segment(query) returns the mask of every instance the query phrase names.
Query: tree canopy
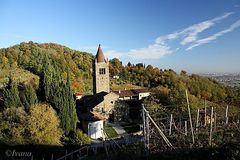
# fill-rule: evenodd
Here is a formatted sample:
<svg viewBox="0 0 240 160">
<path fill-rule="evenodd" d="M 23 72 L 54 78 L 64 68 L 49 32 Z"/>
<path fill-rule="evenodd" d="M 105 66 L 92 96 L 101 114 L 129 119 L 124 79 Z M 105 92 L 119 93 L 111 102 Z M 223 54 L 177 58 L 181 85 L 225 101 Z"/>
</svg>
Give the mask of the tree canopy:
<svg viewBox="0 0 240 160">
<path fill-rule="evenodd" d="M 30 113 L 28 117 L 27 118 L 27 125 L 26 129 L 29 134 L 30 142 L 34 144 L 56 145 L 60 145 L 61 144 L 60 139 L 62 136 L 62 131 L 60 127 L 60 121 L 56 113 L 56 112 L 50 105 L 46 104 L 36 104 L 30 108 Z"/>
</svg>

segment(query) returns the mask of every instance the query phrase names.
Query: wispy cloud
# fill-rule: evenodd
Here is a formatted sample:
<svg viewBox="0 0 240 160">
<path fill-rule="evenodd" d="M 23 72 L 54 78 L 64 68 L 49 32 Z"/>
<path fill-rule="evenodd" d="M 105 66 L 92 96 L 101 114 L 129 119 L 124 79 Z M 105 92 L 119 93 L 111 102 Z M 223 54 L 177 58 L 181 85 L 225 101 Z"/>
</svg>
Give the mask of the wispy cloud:
<svg viewBox="0 0 240 160">
<path fill-rule="evenodd" d="M 180 42 L 181 45 L 185 45 L 195 41 L 198 37 L 198 34 L 212 27 L 217 23 L 233 14 L 233 12 L 228 12 L 221 16 L 205 21 L 190 26 L 177 32 L 172 33 L 164 36 L 161 36 L 156 39 L 156 43 L 166 44 L 165 43 L 165 41 L 170 40 L 179 39 L 177 38 L 182 38 L 182 40 Z"/>
<path fill-rule="evenodd" d="M 194 44 L 190 45 L 186 50 L 190 50 L 198 46 L 212 42 L 214 40 L 215 40 L 219 37 L 224 35 L 225 34 L 229 32 L 231 32 L 240 27 L 240 20 L 239 20 L 234 23 L 228 28 L 218 32 L 213 35 L 206 38 L 201 39 L 197 40 Z"/>
<path fill-rule="evenodd" d="M 164 56 L 165 55 L 170 54 L 180 49 L 173 49 L 169 44 L 169 42 L 173 41 L 177 41 L 178 44 L 182 46 L 191 45 L 189 46 L 197 45 L 192 48 L 202 44 L 204 43 L 198 40 L 199 34 L 210 28 L 215 26 L 218 23 L 227 18 L 231 15 L 233 14 L 233 12 L 229 12 L 222 15 L 209 20 L 204 21 L 190 26 L 181 30 L 162 36 L 157 37 L 152 45 L 151 43 L 148 47 L 145 47 L 131 50 L 127 53 L 130 58 L 137 59 L 158 59 Z M 221 35 L 223 34 L 227 31 L 224 31 L 224 33 L 220 33 Z M 217 33 L 217 35 L 216 38 L 220 36 Z M 187 50 L 191 49 L 188 46 Z M 197 44 L 197 43 L 201 43 L 201 44 Z"/>
<path fill-rule="evenodd" d="M 239 8 L 240 6 L 239 4 L 234 5 L 235 8 Z"/>
<path fill-rule="evenodd" d="M 181 30 L 173 32 L 169 34 L 157 37 L 153 43 L 145 47 L 133 49 L 129 50 L 128 52 L 122 53 L 112 50 L 107 52 L 106 54 L 108 58 L 119 57 L 124 54 L 127 55 L 127 58 L 134 59 L 158 59 L 166 55 L 176 52 L 182 48 L 185 48 L 185 50 L 190 50 L 196 47 L 210 42 L 225 34 L 234 30 L 239 27 L 240 27 L 240 20 L 237 21 L 226 29 L 206 38 L 199 39 L 201 33 L 215 26 L 223 20 L 227 18 L 231 15 L 233 14 L 233 12 L 229 12 L 220 16 L 189 26 Z M 178 46 L 179 47 L 174 46 L 174 47 L 170 45 L 173 40 Z"/>
<path fill-rule="evenodd" d="M 153 44 L 152 44 L 145 48 L 133 49 L 128 52 L 128 56 L 134 59 L 158 59 L 163 56 L 167 54 L 169 54 L 173 52 L 171 51 L 169 46 L 162 44 L 155 43 Z"/>
</svg>

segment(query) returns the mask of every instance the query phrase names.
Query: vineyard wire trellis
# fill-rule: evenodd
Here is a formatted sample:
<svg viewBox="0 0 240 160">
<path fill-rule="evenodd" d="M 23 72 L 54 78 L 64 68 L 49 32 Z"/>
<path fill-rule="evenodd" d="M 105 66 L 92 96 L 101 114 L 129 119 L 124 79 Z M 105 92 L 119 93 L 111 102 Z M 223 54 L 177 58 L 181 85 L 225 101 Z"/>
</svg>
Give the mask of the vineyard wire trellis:
<svg viewBox="0 0 240 160">
<path fill-rule="evenodd" d="M 190 110 L 188 110 L 189 114 L 188 119 L 186 116 L 182 116 L 178 113 L 175 113 L 179 116 L 176 116 L 170 112 L 168 117 L 159 117 L 155 115 L 151 115 L 153 120 L 159 127 L 163 134 L 168 135 L 166 138 L 170 136 L 170 142 L 171 140 L 171 135 L 177 132 L 181 134 L 189 137 L 188 132 L 192 135 L 192 143 L 190 143 L 190 147 L 194 147 L 194 136 L 197 136 L 198 145 L 196 143 L 195 147 L 200 144 L 201 144 L 200 140 L 198 136 L 202 134 L 208 135 L 208 137 L 204 140 L 208 142 L 209 148 L 215 143 L 214 145 L 218 145 L 216 143 L 220 144 L 215 137 L 219 135 L 216 134 L 223 134 L 224 138 L 224 134 L 229 134 L 233 135 L 233 133 L 228 133 L 232 129 L 228 127 L 234 127 L 240 133 L 239 124 L 239 117 L 236 113 L 232 112 L 232 115 L 229 115 L 229 105 L 225 105 L 225 113 L 218 109 L 218 111 L 216 106 L 224 106 L 220 105 L 211 106 L 213 104 L 209 104 L 210 106 L 207 106 L 206 100 L 204 100 L 204 109 L 201 109 L 201 115 L 198 107 L 196 114 L 196 118 L 192 121 L 191 116 L 194 115 Z M 146 150 L 149 150 L 149 141 L 148 136 L 144 136 L 146 140 L 147 146 Z M 179 105 L 174 105 L 164 106 L 161 107 L 172 108 Z M 182 127 L 182 118 L 185 120 L 184 127 Z M 190 133 L 188 128 L 186 127 L 190 123 Z M 190 109 L 188 99 L 187 105 Z M 231 129 L 226 133 L 224 132 L 228 129 Z M 166 142 L 164 136 L 161 138 Z M 144 106 L 144 110 L 149 114 Z M 149 127 L 145 121 L 145 126 Z M 159 140 L 159 137 L 155 136 L 155 138 Z M 149 132 L 150 136 L 153 132 Z M 187 97 L 187 90 L 186 92 L 186 99 Z M 143 133 L 148 134 L 146 131 Z M 171 132 L 173 128 L 174 132 Z M 144 116 L 144 112 L 142 115 Z M 221 142 L 224 143 L 224 141 Z M 156 114 L 156 109 L 155 112 Z M 143 120 L 144 122 L 144 117 Z M 230 121 L 231 118 L 231 123 Z M 191 123 L 192 122 L 192 126 Z"/>
</svg>

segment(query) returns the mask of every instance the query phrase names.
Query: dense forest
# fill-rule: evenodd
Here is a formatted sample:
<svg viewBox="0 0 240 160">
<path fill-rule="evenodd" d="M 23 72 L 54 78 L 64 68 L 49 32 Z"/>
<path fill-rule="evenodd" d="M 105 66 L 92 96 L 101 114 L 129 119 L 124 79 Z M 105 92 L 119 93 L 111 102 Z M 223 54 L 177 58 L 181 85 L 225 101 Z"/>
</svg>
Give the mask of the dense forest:
<svg viewBox="0 0 240 160">
<path fill-rule="evenodd" d="M 0 49 L 0 105 L 1 109 L 0 118 L 0 139 L 1 143 L 6 143 L 27 144 L 31 143 L 42 144 L 71 144 L 88 143 L 89 141 L 86 136 L 81 131 L 77 129 L 77 119 L 74 99 L 72 95 L 76 92 L 87 94 L 92 94 L 92 78 L 91 69 L 94 56 L 91 54 L 70 49 L 64 46 L 52 43 L 44 43 L 42 44 L 30 42 L 23 43 L 7 48 Z M 186 111 L 185 89 L 189 90 L 189 97 L 192 109 L 201 108 L 204 99 L 211 105 L 215 106 L 229 104 L 235 106 L 240 106 L 240 89 L 227 87 L 211 79 L 194 74 L 190 75 L 184 70 L 179 74 L 171 69 L 166 70 L 140 63 L 123 65 L 119 59 L 113 58 L 110 63 L 111 86 L 118 86 L 118 88 L 134 87 L 149 88 L 152 93 L 150 97 L 143 102 L 148 105 L 150 110 L 159 109 L 160 105 L 162 110 L 166 106 L 172 106 L 179 105 L 182 112 Z M 51 128 L 45 127 L 46 121 L 51 121 Z M 43 117 L 39 123 L 36 123 L 38 117 Z M 41 125 L 42 129 L 39 131 L 36 125 Z M 111 78 L 119 75 L 118 79 Z M 236 114 L 240 110 L 236 107 Z M 45 114 L 41 114 L 42 109 Z M 53 135 L 57 139 L 52 139 Z M 31 137 L 31 141 L 26 137 Z M 41 136 L 48 135 L 45 137 Z"/>
</svg>

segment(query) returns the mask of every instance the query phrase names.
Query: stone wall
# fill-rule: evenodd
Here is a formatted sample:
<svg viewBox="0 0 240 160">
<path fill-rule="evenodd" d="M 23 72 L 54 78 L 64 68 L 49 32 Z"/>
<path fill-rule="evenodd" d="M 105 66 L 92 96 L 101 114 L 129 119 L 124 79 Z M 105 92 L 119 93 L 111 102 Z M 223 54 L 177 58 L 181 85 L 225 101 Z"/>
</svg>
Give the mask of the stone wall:
<svg viewBox="0 0 240 160">
<path fill-rule="evenodd" d="M 112 92 L 111 92 L 105 96 L 104 97 L 104 101 L 103 101 L 100 103 L 93 109 L 94 111 L 103 113 L 105 116 L 105 118 L 108 118 L 109 116 L 109 114 L 111 114 L 115 105 L 115 104 L 119 97 L 118 95 Z"/>
<path fill-rule="evenodd" d="M 110 90 L 110 82 L 109 67 L 109 63 L 107 62 L 108 63 L 102 62 L 98 62 L 100 63 L 95 62 L 93 65 L 93 88 L 94 94 L 98 93 L 102 91 L 108 92 L 109 94 Z M 100 68 L 105 68 L 105 74 L 100 74 Z"/>
</svg>

